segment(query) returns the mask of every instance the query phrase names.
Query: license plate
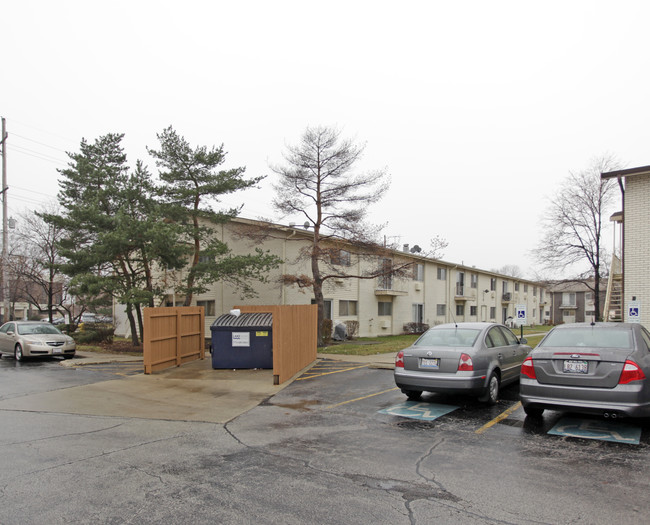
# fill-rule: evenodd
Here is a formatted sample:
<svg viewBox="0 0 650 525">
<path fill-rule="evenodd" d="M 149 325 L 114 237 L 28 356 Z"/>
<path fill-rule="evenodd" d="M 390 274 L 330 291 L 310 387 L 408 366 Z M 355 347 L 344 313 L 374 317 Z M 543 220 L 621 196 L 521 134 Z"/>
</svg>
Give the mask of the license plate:
<svg viewBox="0 0 650 525">
<path fill-rule="evenodd" d="M 435 368 L 435 369 L 439 368 L 439 358 L 421 358 L 420 363 L 420 367 L 425 368 Z"/>
<path fill-rule="evenodd" d="M 53 350 L 53 354 L 60 354 L 62 353 L 62 349 L 60 348 L 54 348 Z"/>
<path fill-rule="evenodd" d="M 588 361 L 582 361 L 564 360 L 563 373 L 569 373 L 588 374 Z"/>
</svg>

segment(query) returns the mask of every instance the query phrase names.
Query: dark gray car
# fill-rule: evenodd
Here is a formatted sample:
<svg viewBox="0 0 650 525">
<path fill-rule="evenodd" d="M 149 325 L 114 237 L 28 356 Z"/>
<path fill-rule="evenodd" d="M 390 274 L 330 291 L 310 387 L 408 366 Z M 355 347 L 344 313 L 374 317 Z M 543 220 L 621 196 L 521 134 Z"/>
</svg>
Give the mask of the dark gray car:
<svg viewBox="0 0 650 525">
<path fill-rule="evenodd" d="M 479 400 L 493 405 L 498 399 L 500 387 L 519 379 L 521 365 L 531 348 L 518 340 L 516 336 L 505 326 L 493 323 L 454 323 L 435 326 L 426 332 L 411 346 L 397 353 L 394 376 L 396 384 L 410 399 L 417 399 L 423 391 L 442 393 L 465 393 L 479 395 Z"/>
<path fill-rule="evenodd" d="M 521 371 L 520 390 L 521 401 L 527 416 L 540 417 L 545 409 L 562 410 L 616 417 L 625 415 L 635 417 L 650 417 L 650 385 L 647 378 L 650 374 L 650 334 L 642 325 L 627 323 L 578 323 L 557 326 L 550 331 L 525 361 Z"/>
</svg>

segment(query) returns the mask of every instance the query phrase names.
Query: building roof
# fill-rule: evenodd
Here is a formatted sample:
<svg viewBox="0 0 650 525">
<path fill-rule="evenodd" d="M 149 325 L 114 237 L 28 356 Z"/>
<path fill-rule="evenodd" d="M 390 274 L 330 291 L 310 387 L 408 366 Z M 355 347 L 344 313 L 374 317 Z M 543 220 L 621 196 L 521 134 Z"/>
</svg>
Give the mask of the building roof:
<svg viewBox="0 0 650 525">
<path fill-rule="evenodd" d="M 550 289 L 551 293 L 572 292 L 590 292 L 591 290 L 584 282 L 574 281 L 557 281 L 559 282 L 550 283 Z M 600 279 L 600 289 L 601 293 L 606 291 L 608 279 L 604 277 Z M 590 282 L 593 287 L 593 279 L 591 279 Z"/>
<path fill-rule="evenodd" d="M 611 172 L 601 173 L 601 178 L 606 179 L 625 177 L 628 177 L 638 175 L 650 175 L 650 165 L 644 166 L 635 168 L 613 171 Z"/>
</svg>

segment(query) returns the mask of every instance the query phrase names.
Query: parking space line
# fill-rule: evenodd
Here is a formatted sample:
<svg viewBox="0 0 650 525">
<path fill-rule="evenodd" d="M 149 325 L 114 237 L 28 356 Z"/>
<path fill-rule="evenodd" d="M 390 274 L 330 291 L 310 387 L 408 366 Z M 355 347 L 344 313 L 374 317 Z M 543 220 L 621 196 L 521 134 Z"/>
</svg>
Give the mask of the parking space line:
<svg viewBox="0 0 650 525">
<path fill-rule="evenodd" d="M 474 432 L 477 434 L 481 434 L 499 422 L 506 418 L 512 413 L 521 407 L 521 402 L 517 402 L 517 403 L 503 412 L 498 416 Z"/>
<path fill-rule="evenodd" d="M 298 381 L 310 379 L 327 375 L 344 372 L 348 371 L 363 368 L 365 368 L 369 365 L 362 365 L 360 366 L 350 367 L 339 370 L 332 371 L 328 372 L 322 372 L 324 373 L 310 375 L 305 377 L 305 376 L 297 378 L 296 381 Z"/>
<path fill-rule="evenodd" d="M 325 407 L 328 409 L 333 408 L 347 404 L 366 399 L 389 392 L 393 391 L 398 390 L 398 387 L 394 387 L 383 391 L 352 399 L 332 405 Z"/>
</svg>

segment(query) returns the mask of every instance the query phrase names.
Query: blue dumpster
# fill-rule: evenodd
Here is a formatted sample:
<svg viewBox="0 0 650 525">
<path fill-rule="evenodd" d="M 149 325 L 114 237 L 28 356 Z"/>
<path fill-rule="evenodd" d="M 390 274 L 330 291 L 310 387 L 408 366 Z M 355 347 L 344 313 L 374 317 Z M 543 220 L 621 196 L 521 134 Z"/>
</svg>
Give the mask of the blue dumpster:
<svg viewBox="0 0 650 525">
<path fill-rule="evenodd" d="M 254 368 L 267 369 L 273 369 L 272 328 L 272 313 L 243 313 L 238 316 L 227 314 L 219 316 L 211 326 L 212 369 L 250 369 Z"/>
</svg>

